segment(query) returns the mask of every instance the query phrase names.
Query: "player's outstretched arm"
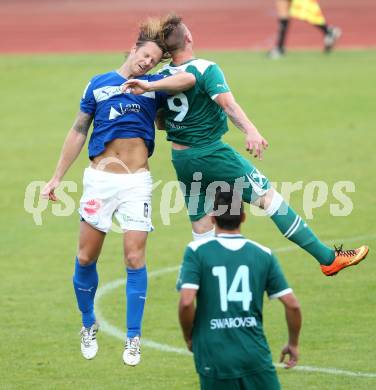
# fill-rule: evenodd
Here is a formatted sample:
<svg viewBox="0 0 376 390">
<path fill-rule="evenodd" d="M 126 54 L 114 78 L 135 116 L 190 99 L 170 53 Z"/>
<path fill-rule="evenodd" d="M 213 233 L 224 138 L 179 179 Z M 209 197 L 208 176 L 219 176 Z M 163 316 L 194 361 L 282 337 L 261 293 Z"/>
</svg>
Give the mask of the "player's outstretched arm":
<svg viewBox="0 0 376 390">
<path fill-rule="evenodd" d="M 283 304 L 285 308 L 285 313 L 288 330 L 289 337 L 288 342 L 283 348 L 281 352 L 280 363 L 285 362 L 285 369 L 286 368 L 292 368 L 297 364 L 299 356 L 298 343 L 299 345 L 299 336 L 302 322 L 302 318 L 301 311 L 299 303 L 297 299 L 293 293 L 289 293 L 279 298 Z M 286 363 L 285 361 L 286 355 L 288 359 Z"/>
<path fill-rule="evenodd" d="M 126 82 L 122 85 L 122 91 L 125 93 L 142 94 L 146 92 L 159 91 L 163 90 L 171 94 L 173 94 L 190 89 L 195 85 L 196 79 L 194 75 L 190 73 L 186 72 L 180 72 L 172 76 L 168 77 L 155 81 L 149 82 L 145 80 L 131 79 Z"/>
<path fill-rule="evenodd" d="M 268 147 L 268 143 L 264 137 L 262 137 L 255 126 L 249 119 L 235 99 L 231 92 L 227 92 L 219 94 L 215 97 L 215 102 L 220 105 L 234 125 L 246 134 L 246 149 L 257 158 L 262 159 L 263 151 Z"/>
<path fill-rule="evenodd" d="M 183 336 L 189 350 L 192 351 L 192 334 L 193 324 L 195 316 L 195 311 L 196 311 L 194 302 L 198 290 L 186 288 L 182 288 L 180 294 L 179 308 L 178 309 L 179 320 L 183 334 Z"/>
<path fill-rule="evenodd" d="M 54 201 L 58 200 L 54 192 L 60 183 L 63 177 L 69 168 L 78 156 L 86 140 L 87 136 L 93 117 L 86 113 L 80 111 L 77 116 L 75 121 L 66 138 L 53 176 L 50 181 L 46 184 L 41 193 L 41 197 Z"/>
</svg>

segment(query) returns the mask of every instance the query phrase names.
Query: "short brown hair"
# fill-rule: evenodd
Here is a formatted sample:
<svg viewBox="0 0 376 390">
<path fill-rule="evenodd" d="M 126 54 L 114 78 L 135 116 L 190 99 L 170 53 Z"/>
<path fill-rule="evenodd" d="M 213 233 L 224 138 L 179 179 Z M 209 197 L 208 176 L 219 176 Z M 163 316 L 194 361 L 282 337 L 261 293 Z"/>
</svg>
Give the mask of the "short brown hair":
<svg viewBox="0 0 376 390">
<path fill-rule="evenodd" d="M 217 225 L 221 228 L 227 230 L 234 230 L 238 229 L 242 221 L 242 217 L 244 213 L 244 206 L 240 194 L 235 190 L 233 186 L 231 186 L 227 191 L 220 188 L 217 189 L 214 202 L 213 215 L 215 219 Z M 225 211 L 220 212 L 220 208 L 224 207 Z"/>
<path fill-rule="evenodd" d="M 170 57 L 167 49 L 163 39 L 162 38 L 162 34 L 161 21 L 156 18 L 149 18 L 141 23 L 139 27 L 139 32 L 135 46 L 138 48 L 144 45 L 148 42 L 152 42 L 156 44 L 162 51 L 162 59 L 167 59 Z"/>
<path fill-rule="evenodd" d="M 182 18 L 174 13 L 169 13 L 166 17 L 162 18 L 161 23 L 161 33 L 163 41 L 168 51 L 171 52 L 184 48 L 184 41 L 185 29 L 182 22 Z"/>
</svg>

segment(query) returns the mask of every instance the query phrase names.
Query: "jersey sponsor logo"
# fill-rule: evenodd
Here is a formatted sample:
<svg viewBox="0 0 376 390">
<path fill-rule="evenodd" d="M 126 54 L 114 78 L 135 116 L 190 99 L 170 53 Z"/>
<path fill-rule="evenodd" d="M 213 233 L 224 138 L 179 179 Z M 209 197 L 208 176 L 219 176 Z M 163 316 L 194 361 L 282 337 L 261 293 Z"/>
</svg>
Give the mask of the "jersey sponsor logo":
<svg viewBox="0 0 376 390">
<path fill-rule="evenodd" d="M 128 104 L 124 106 L 122 105 L 124 104 L 120 103 L 119 104 L 116 110 L 112 105 L 111 107 L 109 115 L 109 120 L 112 120 L 131 112 L 136 113 L 140 112 L 141 108 L 142 107 L 138 104 Z"/>
<path fill-rule="evenodd" d="M 242 328 L 248 328 L 257 326 L 257 322 L 255 318 L 256 317 L 235 317 L 233 318 L 225 318 L 211 319 L 210 322 L 210 329 L 213 330 L 221 329 Z"/>
<path fill-rule="evenodd" d="M 173 122 L 169 120 L 166 120 L 166 126 L 167 124 L 168 128 L 177 129 L 184 129 L 188 127 L 184 125 L 175 124 L 174 122 Z"/>
</svg>

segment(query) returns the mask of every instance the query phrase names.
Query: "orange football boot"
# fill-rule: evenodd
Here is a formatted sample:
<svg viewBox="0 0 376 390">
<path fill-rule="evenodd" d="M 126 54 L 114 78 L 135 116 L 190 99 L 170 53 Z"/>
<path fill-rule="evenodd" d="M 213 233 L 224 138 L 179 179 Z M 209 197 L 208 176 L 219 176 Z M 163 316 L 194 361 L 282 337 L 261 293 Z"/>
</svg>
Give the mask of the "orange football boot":
<svg viewBox="0 0 376 390">
<path fill-rule="evenodd" d="M 369 251 L 368 247 L 364 245 L 356 249 L 348 250 L 342 250 L 343 244 L 338 248 L 335 247 L 335 258 L 331 265 L 322 265 L 320 266 L 323 273 L 327 276 L 333 276 L 343 269 L 347 267 L 352 266 L 357 264 L 364 259 L 365 259 Z"/>
</svg>

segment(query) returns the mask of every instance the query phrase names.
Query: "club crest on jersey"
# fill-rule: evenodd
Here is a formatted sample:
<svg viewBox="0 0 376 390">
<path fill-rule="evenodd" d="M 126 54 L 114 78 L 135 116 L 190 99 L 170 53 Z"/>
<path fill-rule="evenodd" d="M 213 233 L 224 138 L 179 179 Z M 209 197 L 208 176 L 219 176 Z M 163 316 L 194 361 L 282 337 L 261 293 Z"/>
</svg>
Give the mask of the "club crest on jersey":
<svg viewBox="0 0 376 390">
<path fill-rule="evenodd" d="M 135 103 L 131 104 L 126 104 L 124 107 L 122 103 L 119 103 L 119 104 L 116 109 L 112 106 L 111 107 L 109 115 L 109 120 L 112 120 L 117 118 L 117 117 L 125 115 L 125 114 L 133 112 L 136 113 L 140 112 L 141 108 L 141 106 L 140 105 Z"/>
<path fill-rule="evenodd" d="M 268 179 L 255 168 L 251 173 L 247 174 L 246 173 L 246 177 L 251 184 L 251 185 L 253 189 L 257 195 L 262 196 L 265 192 L 265 190 L 267 186 Z"/>
</svg>

